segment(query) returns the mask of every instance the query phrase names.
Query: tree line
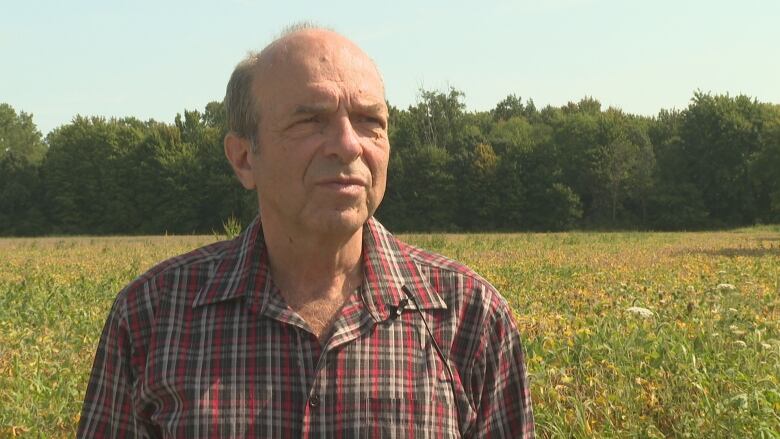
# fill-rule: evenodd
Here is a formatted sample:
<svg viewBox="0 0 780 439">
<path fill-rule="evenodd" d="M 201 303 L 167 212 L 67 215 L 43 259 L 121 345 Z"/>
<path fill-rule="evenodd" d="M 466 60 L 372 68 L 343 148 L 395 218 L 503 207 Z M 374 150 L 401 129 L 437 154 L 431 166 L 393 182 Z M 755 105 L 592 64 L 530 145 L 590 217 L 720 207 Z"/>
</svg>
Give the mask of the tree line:
<svg viewBox="0 0 780 439">
<path fill-rule="evenodd" d="M 554 231 L 572 229 L 651 229 L 670 230 L 716 228 L 780 222 L 780 105 L 761 102 L 754 98 L 696 92 L 685 110 L 661 110 L 654 118 L 629 114 L 615 108 L 603 108 L 599 101 L 590 97 L 559 107 L 537 108 L 534 103 L 511 94 L 489 111 L 466 111 L 463 92 L 452 89 L 445 91 L 421 91 L 419 101 L 405 110 L 390 106 L 391 157 L 388 173 L 388 189 L 376 217 L 394 231 Z M 43 137 L 29 114 L 15 111 L 9 104 L 0 104 L 0 235 L 213 233 L 231 216 L 246 225 L 256 213 L 256 198 L 239 185 L 223 155 L 222 140 L 227 128 L 223 103 L 211 102 L 201 111 L 183 111 L 172 124 L 128 118 L 114 119 L 78 116 Z"/>
</svg>

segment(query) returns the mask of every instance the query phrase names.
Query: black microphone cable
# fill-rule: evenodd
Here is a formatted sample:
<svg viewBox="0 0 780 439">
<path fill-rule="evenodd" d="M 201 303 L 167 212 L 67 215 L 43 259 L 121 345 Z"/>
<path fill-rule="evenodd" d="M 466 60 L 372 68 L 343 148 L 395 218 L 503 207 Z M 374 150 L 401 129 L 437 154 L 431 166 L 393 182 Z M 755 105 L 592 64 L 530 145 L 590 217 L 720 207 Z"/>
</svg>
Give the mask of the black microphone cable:
<svg viewBox="0 0 780 439">
<path fill-rule="evenodd" d="M 462 427 L 460 416 L 460 411 L 458 407 L 458 399 L 453 371 L 447 358 L 438 344 L 430 328 L 418 302 L 414 296 L 405 285 L 401 288 L 407 297 L 407 298 L 401 300 L 395 310 L 395 317 L 399 316 L 410 299 L 414 304 L 416 309 L 430 338 L 435 349 L 444 364 L 449 377 L 450 385 L 453 396 L 453 401 L 458 419 L 458 432 Z"/>
</svg>

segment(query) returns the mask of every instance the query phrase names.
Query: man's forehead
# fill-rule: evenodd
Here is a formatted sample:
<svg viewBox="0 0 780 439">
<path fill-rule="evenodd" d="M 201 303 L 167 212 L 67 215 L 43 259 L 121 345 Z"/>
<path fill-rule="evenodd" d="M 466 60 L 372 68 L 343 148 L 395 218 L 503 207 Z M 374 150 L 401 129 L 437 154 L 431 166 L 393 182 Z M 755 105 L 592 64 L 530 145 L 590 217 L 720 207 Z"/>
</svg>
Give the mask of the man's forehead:
<svg viewBox="0 0 780 439">
<path fill-rule="evenodd" d="M 268 64 L 269 72 L 274 71 L 284 75 L 288 74 L 320 77 L 327 76 L 336 76 L 346 73 L 368 77 L 379 77 L 375 66 L 368 56 L 357 48 L 339 45 L 334 42 L 330 44 L 322 44 L 322 42 L 313 42 L 313 45 L 298 44 L 294 47 L 289 47 L 271 54 L 272 58 Z"/>
<path fill-rule="evenodd" d="M 351 41 L 335 32 L 319 29 L 303 29 L 281 38 L 264 49 L 259 56 L 262 60 L 258 65 L 257 77 L 263 77 L 268 80 L 281 78 L 305 81 L 311 76 L 320 77 L 329 76 L 336 80 L 339 75 L 347 72 L 351 75 L 360 76 L 362 81 L 378 81 L 383 90 L 384 86 L 381 77 L 374 62 L 356 45 Z"/>
<path fill-rule="evenodd" d="M 341 105 L 345 105 L 351 109 L 375 113 L 383 113 L 387 111 L 384 97 L 376 90 L 371 90 L 367 88 L 358 88 L 345 95 L 343 90 L 338 84 L 328 83 L 304 83 L 285 94 L 284 102 L 278 102 L 276 108 L 284 113 L 315 113 L 335 111 Z"/>
<path fill-rule="evenodd" d="M 256 73 L 254 87 L 262 107 L 264 100 L 276 96 L 283 99 L 287 105 L 317 105 L 339 100 L 343 91 L 348 90 L 351 105 L 367 107 L 380 103 L 384 106 L 384 86 L 374 63 L 368 56 L 353 43 L 340 35 L 327 31 L 306 30 L 284 37 L 264 50 L 260 56 L 265 58 Z"/>
<path fill-rule="evenodd" d="M 332 51 L 353 52 L 351 53 L 367 56 L 358 46 L 348 39 L 337 33 L 322 29 L 304 29 L 287 35 L 276 41 L 263 50 L 261 56 L 266 55 L 273 58 L 289 58 L 309 53 L 315 53 L 320 54 Z"/>
</svg>

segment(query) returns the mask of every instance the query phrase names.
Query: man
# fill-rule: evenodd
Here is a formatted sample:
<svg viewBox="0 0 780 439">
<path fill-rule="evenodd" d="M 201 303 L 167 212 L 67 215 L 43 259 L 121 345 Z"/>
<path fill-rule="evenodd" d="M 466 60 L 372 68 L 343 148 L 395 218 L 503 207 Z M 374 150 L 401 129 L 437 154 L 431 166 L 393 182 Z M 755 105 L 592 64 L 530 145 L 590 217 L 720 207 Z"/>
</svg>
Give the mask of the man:
<svg viewBox="0 0 780 439">
<path fill-rule="evenodd" d="M 228 132 L 224 142 L 226 155 L 243 187 L 257 190 L 260 215 L 236 240 L 217 243 L 166 261 L 132 282 L 117 298 L 101 338 L 81 417 L 79 437 L 529 437 L 533 435 L 531 404 L 519 337 L 506 302 L 488 283 L 466 267 L 399 242 L 372 217 L 384 194 L 389 152 L 387 110 L 382 79 L 373 62 L 354 43 L 331 31 L 306 27 L 294 29 L 237 66 L 227 87 Z"/>
</svg>

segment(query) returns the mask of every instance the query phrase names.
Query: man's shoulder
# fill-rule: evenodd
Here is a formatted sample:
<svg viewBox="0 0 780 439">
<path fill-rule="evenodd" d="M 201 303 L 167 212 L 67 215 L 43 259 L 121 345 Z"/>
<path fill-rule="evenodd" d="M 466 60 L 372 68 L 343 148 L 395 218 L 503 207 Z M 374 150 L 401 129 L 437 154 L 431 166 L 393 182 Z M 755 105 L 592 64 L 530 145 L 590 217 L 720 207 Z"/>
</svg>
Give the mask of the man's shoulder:
<svg viewBox="0 0 780 439">
<path fill-rule="evenodd" d="M 487 280 L 467 265 L 437 253 L 425 250 L 397 240 L 401 251 L 409 257 L 429 287 L 439 295 L 447 306 L 448 311 L 437 316 L 453 328 L 449 333 L 452 337 L 451 344 L 457 353 L 455 362 L 463 372 L 478 358 L 484 359 L 487 353 L 505 341 L 516 342 L 518 330 L 513 310 L 504 296 Z"/>
<path fill-rule="evenodd" d="M 470 267 L 464 264 L 441 254 L 417 247 L 400 240 L 396 239 L 400 249 L 410 257 L 420 267 L 439 272 L 446 273 L 450 273 L 471 278 L 481 283 L 485 283 L 489 285 L 489 283 Z"/>
<path fill-rule="evenodd" d="M 429 283 L 442 297 L 447 302 L 451 304 L 455 302 L 479 307 L 488 312 L 509 312 L 508 304 L 505 299 L 491 283 L 469 266 L 443 255 L 411 245 L 400 240 L 397 240 L 400 249 L 409 256 Z"/>
<path fill-rule="evenodd" d="M 134 279 L 121 290 L 117 298 L 117 302 L 137 301 L 142 294 L 148 300 L 158 302 L 161 296 L 173 290 L 185 290 L 184 288 L 173 288 L 179 283 L 188 283 L 186 290 L 190 291 L 196 290 L 204 284 L 213 272 L 215 266 L 229 254 L 234 248 L 235 240 L 230 241 L 219 241 L 161 261 Z"/>
</svg>

